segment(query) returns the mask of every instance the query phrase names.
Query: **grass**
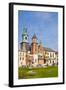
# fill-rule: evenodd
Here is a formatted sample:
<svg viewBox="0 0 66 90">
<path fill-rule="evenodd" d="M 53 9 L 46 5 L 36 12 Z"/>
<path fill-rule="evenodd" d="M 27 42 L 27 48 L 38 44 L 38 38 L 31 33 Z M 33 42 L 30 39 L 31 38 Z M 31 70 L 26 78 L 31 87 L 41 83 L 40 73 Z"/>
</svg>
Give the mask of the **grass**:
<svg viewBox="0 0 66 90">
<path fill-rule="evenodd" d="M 18 78 L 20 79 L 24 79 L 37 78 L 45 78 L 54 77 L 58 77 L 58 66 L 49 66 L 45 68 L 31 68 L 33 69 L 19 67 L 18 70 Z M 31 71 L 36 73 L 32 74 L 34 73 L 29 73 Z"/>
</svg>

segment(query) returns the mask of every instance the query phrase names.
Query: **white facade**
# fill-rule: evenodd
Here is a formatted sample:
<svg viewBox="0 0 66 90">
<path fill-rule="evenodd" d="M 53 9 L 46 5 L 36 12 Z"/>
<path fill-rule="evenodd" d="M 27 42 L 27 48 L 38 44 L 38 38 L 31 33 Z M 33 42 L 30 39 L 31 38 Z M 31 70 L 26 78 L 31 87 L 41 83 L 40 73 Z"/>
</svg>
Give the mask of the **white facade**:
<svg viewBox="0 0 66 90">
<path fill-rule="evenodd" d="M 18 58 L 19 62 L 18 60 L 19 64 L 19 67 L 24 65 L 25 67 L 26 65 L 26 52 L 19 51 L 18 55 L 19 53 Z"/>
<path fill-rule="evenodd" d="M 38 63 L 38 54 L 30 54 L 30 51 L 28 52 L 28 54 L 26 52 L 23 52 L 23 51 L 19 51 L 19 53 L 18 53 L 19 55 L 18 55 L 18 60 L 19 60 L 19 67 L 21 67 L 21 66 L 31 66 L 31 65 L 35 67 L 40 63 Z M 46 52 L 45 56 L 46 56 L 46 62 L 44 63 L 42 65 L 46 64 L 45 65 L 52 66 L 52 65 L 57 65 L 58 64 L 58 55 L 56 54 L 56 52 L 50 52 L 48 51 Z M 27 57 L 27 55 L 29 56 Z M 27 59 L 27 58 L 29 58 Z M 28 61 L 28 62 L 27 62 Z M 30 61 L 30 62 L 29 62 Z"/>
<path fill-rule="evenodd" d="M 50 66 L 55 65 L 57 65 L 58 61 L 58 54 L 57 56 L 56 52 L 52 52 L 46 51 L 46 56 L 45 54 L 46 58 L 46 64 Z"/>
</svg>

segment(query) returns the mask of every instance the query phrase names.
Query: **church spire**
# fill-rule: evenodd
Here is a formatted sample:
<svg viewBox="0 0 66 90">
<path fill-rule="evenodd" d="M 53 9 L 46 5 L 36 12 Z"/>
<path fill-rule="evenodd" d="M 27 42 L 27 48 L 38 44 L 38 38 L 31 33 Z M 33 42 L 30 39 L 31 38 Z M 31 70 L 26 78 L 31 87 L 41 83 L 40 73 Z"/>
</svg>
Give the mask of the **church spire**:
<svg viewBox="0 0 66 90">
<path fill-rule="evenodd" d="M 27 33 L 27 28 L 25 26 L 23 29 L 23 34 Z"/>
<path fill-rule="evenodd" d="M 28 42 L 28 37 L 27 28 L 25 26 L 23 29 L 22 38 L 22 42 Z"/>
<path fill-rule="evenodd" d="M 37 39 L 35 32 L 32 38 L 33 39 Z"/>
</svg>

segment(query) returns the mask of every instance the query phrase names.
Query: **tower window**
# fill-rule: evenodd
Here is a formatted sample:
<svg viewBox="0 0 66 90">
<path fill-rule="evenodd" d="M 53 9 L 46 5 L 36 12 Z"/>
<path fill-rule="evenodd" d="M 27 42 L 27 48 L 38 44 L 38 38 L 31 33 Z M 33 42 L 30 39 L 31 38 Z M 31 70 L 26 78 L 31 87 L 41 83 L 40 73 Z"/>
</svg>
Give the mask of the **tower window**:
<svg viewBox="0 0 66 90">
<path fill-rule="evenodd" d="M 24 38 L 27 39 L 27 37 Z"/>
</svg>

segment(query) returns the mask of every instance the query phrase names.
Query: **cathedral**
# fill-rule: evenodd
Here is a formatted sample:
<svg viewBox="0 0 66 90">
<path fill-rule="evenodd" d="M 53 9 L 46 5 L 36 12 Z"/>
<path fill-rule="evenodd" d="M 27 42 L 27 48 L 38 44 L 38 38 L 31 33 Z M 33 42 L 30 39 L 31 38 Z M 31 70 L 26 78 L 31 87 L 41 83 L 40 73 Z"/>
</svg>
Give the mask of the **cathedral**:
<svg viewBox="0 0 66 90">
<path fill-rule="evenodd" d="M 44 47 L 41 42 L 39 44 L 38 41 L 37 37 L 35 33 L 34 34 L 32 38 L 32 42 L 30 44 L 28 39 L 29 37 L 29 36 L 27 32 L 27 28 L 23 28 L 22 38 L 22 42 L 20 44 L 20 50 L 18 52 L 18 58 L 19 66 L 18 64 L 19 67 L 24 66 L 25 67 L 29 66 L 34 67 L 39 67 L 37 66 L 43 67 L 48 65 L 52 66 L 53 65 L 57 65 L 58 63 L 58 52 L 55 51 L 49 48 Z"/>
</svg>

